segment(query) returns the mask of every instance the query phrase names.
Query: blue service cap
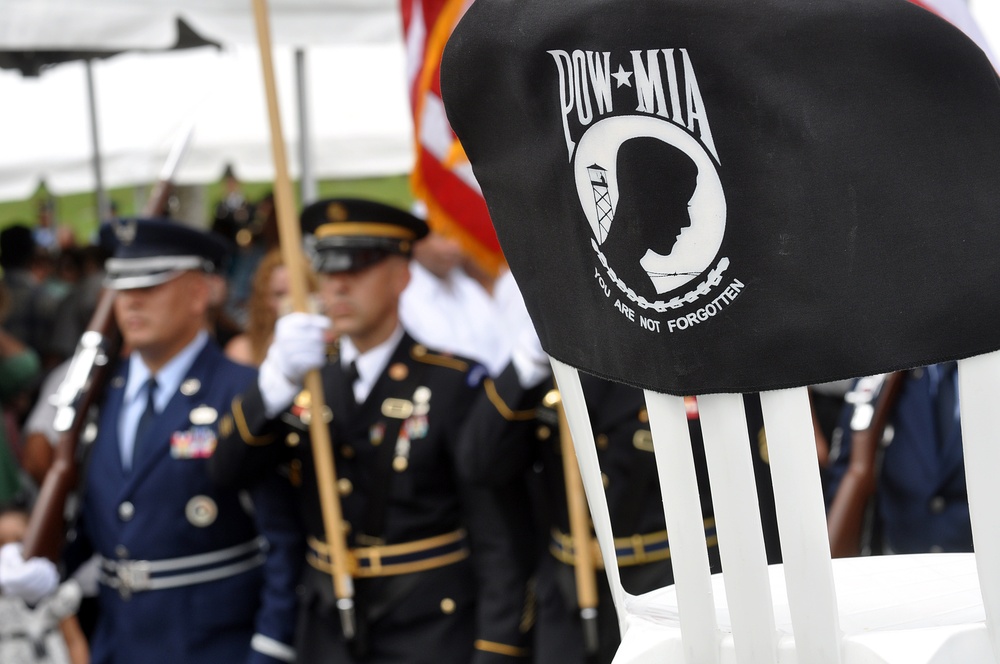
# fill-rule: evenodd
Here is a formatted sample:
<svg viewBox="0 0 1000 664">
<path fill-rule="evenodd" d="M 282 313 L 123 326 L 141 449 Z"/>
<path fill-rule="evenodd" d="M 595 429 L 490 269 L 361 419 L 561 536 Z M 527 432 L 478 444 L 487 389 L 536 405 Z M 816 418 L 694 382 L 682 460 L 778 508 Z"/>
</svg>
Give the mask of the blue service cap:
<svg viewBox="0 0 1000 664">
<path fill-rule="evenodd" d="M 104 224 L 101 229 L 101 245 L 113 252 L 105 264 L 106 273 L 105 286 L 117 290 L 144 288 L 165 283 L 186 271 L 195 270 L 211 273 L 220 272 L 230 253 L 230 246 L 221 236 L 166 219 L 121 219 Z"/>
<path fill-rule="evenodd" d="M 307 249 L 314 271 L 321 273 L 334 273 L 359 270 L 374 264 L 390 255 L 411 256 L 414 242 L 428 235 L 428 227 L 425 222 L 410 213 L 393 206 L 373 201 L 349 198 L 332 198 L 314 202 L 301 212 L 302 231 L 306 235 Z"/>
</svg>

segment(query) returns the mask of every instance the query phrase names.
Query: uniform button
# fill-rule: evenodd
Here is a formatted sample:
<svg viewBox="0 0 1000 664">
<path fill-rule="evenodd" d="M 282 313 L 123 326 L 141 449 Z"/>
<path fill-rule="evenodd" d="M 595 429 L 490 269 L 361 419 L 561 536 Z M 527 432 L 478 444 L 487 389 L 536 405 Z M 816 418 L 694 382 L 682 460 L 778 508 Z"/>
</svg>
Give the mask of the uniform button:
<svg viewBox="0 0 1000 664">
<path fill-rule="evenodd" d="M 355 457 L 355 451 L 353 447 L 347 445 L 343 445 L 340 450 L 342 456 L 347 459 L 351 459 Z"/>
<path fill-rule="evenodd" d="M 601 474 L 603 486 L 606 488 L 609 486 L 610 481 L 609 477 L 605 472 Z"/>
<path fill-rule="evenodd" d="M 129 558 L 129 552 L 127 548 L 122 545 L 118 545 L 115 549 L 115 556 L 120 559 L 125 559 Z"/>
<path fill-rule="evenodd" d="M 946 504 L 946 500 L 941 496 L 935 496 L 930 502 L 930 509 L 932 513 L 936 514 L 940 514 L 945 510 Z"/>
<path fill-rule="evenodd" d="M 135 511 L 134 505 L 128 501 L 123 501 L 118 508 L 118 516 L 123 521 L 129 521 L 133 518 Z"/>
<path fill-rule="evenodd" d="M 451 614 L 455 612 L 456 608 L 456 603 L 453 599 L 449 598 L 445 598 L 440 601 L 440 606 L 442 613 L 447 614 Z"/>
<path fill-rule="evenodd" d="M 353 484 L 349 479 L 345 478 L 341 478 L 337 480 L 338 493 L 342 496 L 347 496 L 351 494 L 353 490 Z"/>
<path fill-rule="evenodd" d="M 290 432 L 286 437 L 286 444 L 290 447 L 294 447 L 300 444 L 300 437 L 298 433 L 294 432 Z"/>
<path fill-rule="evenodd" d="M 638 416 L 638 420 L 643 423 L 648 423 L 649 420 L 648 415 L 648 410 L 644 408 L 639 411 Z"/>
<path fill-rule="evenodd" d="M 601 433 L 597 435 L 595 440 L 598 449 L 607 449 L 609 444 L 609 440 L 606 434 Z"/>
<path fill-rule="evenodd" d="M 543 441 L 549 439 L 551 435 L 551 429 L 547 426 L 543 425 L 538 427 L 536 431 L 536 435 L 538 439 Z"/>
</svg>

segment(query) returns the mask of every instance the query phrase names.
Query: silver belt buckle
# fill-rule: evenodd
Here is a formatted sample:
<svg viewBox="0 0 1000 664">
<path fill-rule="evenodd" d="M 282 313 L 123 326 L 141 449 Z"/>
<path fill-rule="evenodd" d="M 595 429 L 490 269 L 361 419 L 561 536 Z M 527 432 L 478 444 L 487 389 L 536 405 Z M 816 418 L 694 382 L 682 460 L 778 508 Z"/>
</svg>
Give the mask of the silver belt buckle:
<svg viewBox="0 0 1000 664">
<path fill-rule="evenodd" d="M 149 561 L 132 561 L 124 562 L 120 561 L 117 566 L 115 571 L 118 582 L 118 591 L 123 599 L 129 599 L 132 593 L 141 591 L 148 590 L 150 586 L 150 579 L 151 573 Z"/>
</svg>

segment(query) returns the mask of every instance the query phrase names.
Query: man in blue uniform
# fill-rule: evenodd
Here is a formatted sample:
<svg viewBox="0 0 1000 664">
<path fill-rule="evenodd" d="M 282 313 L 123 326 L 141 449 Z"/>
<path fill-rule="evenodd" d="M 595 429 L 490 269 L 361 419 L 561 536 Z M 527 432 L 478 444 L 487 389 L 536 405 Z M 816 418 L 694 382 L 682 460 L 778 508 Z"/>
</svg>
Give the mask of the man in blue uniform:
<svg viewBox="0 0 1000 664">
<path fill-rule="evenodd" d="M 874 553 L 966 552 L 973 548 L 958 405 L 956 362 L 949 362 L 906 371 L 889 420 L 879 453 L 877 485 L 872 516 L 868 521 L 868 531 L 862 534 L 864 551 Z M 851 454 L 851 419 L 855 406 L 848 406 L 833 439 L 827 478 L 828 503 L 836 495 L 848 466 Z"/>
<path fill-rule="evenodd" d="M 212 484 L 205 466 L 216 445 L 218 420 L 234 396 L 255 378 L 252 370 L 226 360 L 208 333 L 209 277 L 223 265 L 228 246 L 215 236 L 164 220 L 117 221 L 106 229 L 116 248 L 107 263 L 107 287 L 117 291 L 113 312 L 129 355 L 120 362 L 101 401 L 96 438 L 89 447 L 82 483 L 82 505 L 72 556 L 81 560 L 95 552 L 99 569 L 98 621 L 90 644 L 94 664 L 259 662 L 292 661 L 294 653 L 290 645 L 293 627 L 282 606 L 294 601 L 290 584 L 263 586 L 264 565 L 281 570 L 290 551 L 279 527 L 266 540 L 259 535 L 248 496 Z M 280 515 L 268 514 L 266 506 L 257 516 L 263 523 L 280 527 Z"/>
<path fill-rule="evenodd" d="M 459 427 L 480 390 L 485 368 L 464 359 L 436 352 L 414 341 L 400 323 L 397 303 L 410 278 L 408 260 L 414 242 L 428 233 L 425 223 L 402 210 L 370 201 L 341 199 L 316 202 L 302 212 L 303 231 L 308 235 L 325 315 L 294 313 L 280 319 L 257 382 L 235 400 L 211 468 L 220 483 L 251 486 L 279 466 L 298 508 L 309 549 L 304 559 L 297 649 L 300 663 L 335 662 L 458 664 L 510 661 L 528 655 L 519 621 L 495 621 L 496 602 L 514 601 L 522 608 L 525 599 L 516 588 L 498 588 L 509 560 L 491 525 L 510 509 L 489 490 L 473 490 L 460 481 L 456 468 Z M 313 414 L 308 393 L 301 392 L 304 374 L 320 368 L 329 420 L 357 610 L 358 636 L 347 639 L 341 629 L 331 581 L 331 550 L 323 520 L 307 423 Z M 328 358 L 330 328 L 340 338 L 339 351 Z M 275 502 L 283 500 L 277 490 L 270 491 Z"/>
</svg>

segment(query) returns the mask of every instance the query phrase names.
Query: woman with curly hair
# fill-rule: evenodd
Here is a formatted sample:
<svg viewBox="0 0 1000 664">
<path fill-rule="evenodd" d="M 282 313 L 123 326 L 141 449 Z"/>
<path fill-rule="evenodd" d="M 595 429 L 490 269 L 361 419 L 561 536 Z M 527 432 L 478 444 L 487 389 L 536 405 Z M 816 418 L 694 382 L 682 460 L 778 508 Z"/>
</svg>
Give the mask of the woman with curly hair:
<svg viewBox="0 0 1000 664">
<path fill-rule="evenodd" d="M 225 353 L 230 359 L 251 366 L 259 366 L 265 356 L 272 339 L 276 320 L 281 315 L 289 310 L 289 285 L 288 274 L 279 249 L 272 249 L 262 258 L 254 276 L 247 308 L 248 317 L 245 331 L 232 339 L 225 345 Z M 315 278 L 311 273 L 307 275 L 310 292 L 315 290 Z"/>
</svg>

